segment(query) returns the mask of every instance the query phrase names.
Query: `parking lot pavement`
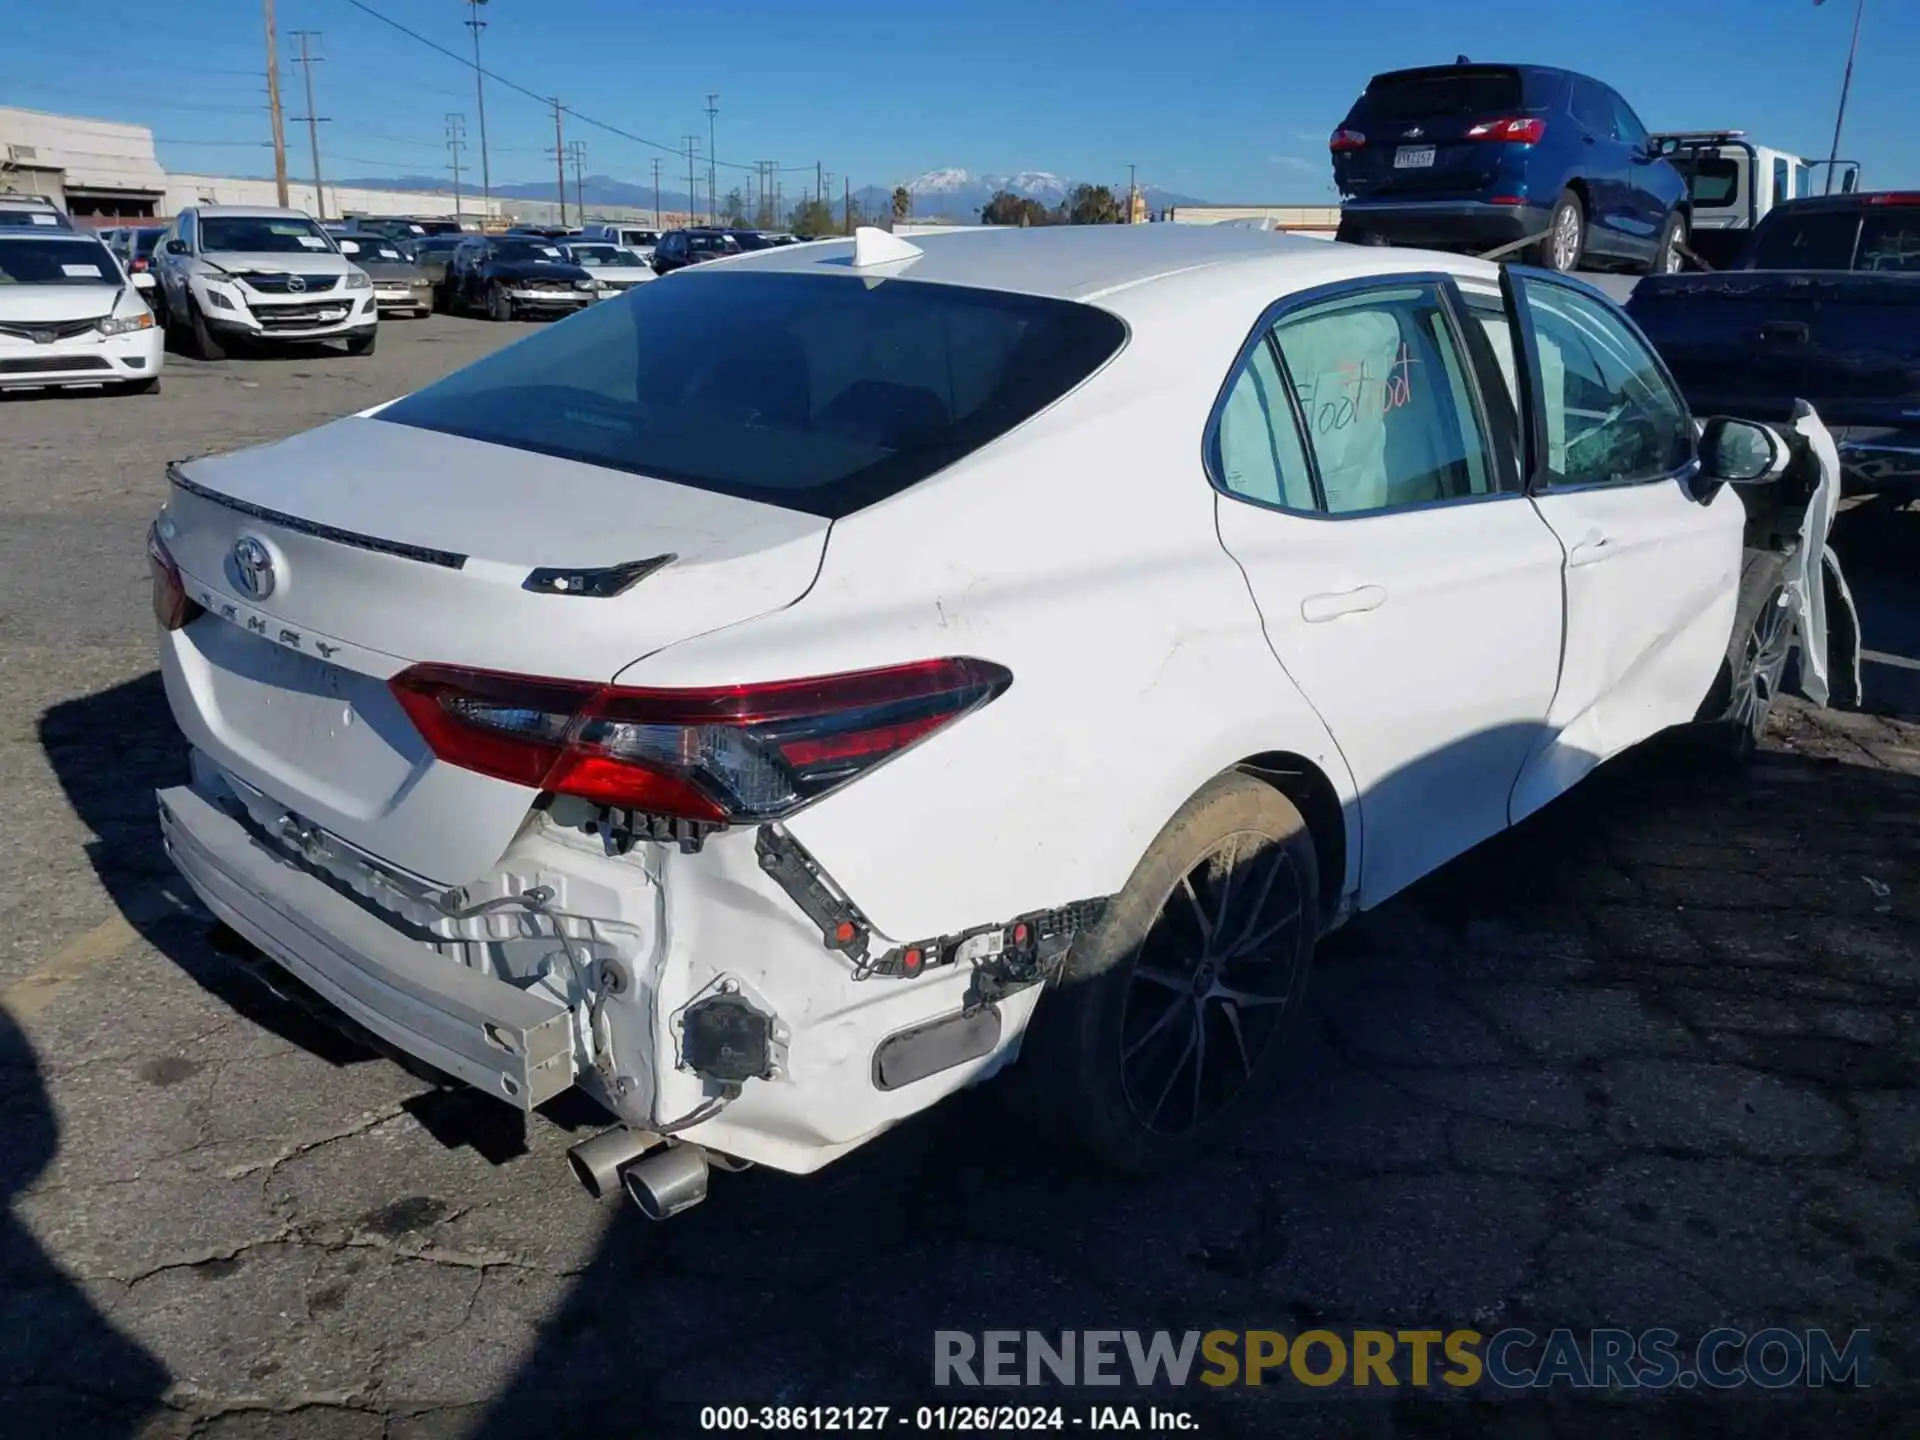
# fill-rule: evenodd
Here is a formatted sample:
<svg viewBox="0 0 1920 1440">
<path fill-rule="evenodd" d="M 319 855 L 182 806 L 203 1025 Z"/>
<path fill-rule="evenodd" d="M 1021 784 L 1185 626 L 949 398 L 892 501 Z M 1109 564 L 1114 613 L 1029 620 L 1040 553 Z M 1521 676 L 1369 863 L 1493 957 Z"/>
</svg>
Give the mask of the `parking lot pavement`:
<svg viewBox="0 0 1920 1440">
<path fill-rule="evenodd" d="M 170 458 L 268 439 L 402 392 L 522 330 L 440 318 L 384 326 L 378 354 L 170 365 L 159 397 L 0 401 L 0 1375 L 0 1434 L 426 1439 L 446 1435 L 689 1434 L 701 1403 L 860 1403 L 926 1395 L 934 1329 L 1552 1327 L 1871 1329 L 1877 1354 L 1871 1391 L 1673 1398 L 1664 1433 L 1909 1435 L 1920 1365 L 1920 724 L 1920 712 L 1828 716 L 1790 704 L 1750 775 L 1728 779 L 1657 748 L 1610 765 L 1573 796 L 1340 933 L 1327 945 L 1287 1089 L 1227 1152 L 1150 1183 L 1122 1184 L 1083 1174 L 1025 1140 L 1014 1100 L 988 1086 L 811 1177 L 719 1176 L 709 1203 L 662 1228 L 581 1195 L 560 1160 L 585 1116 L 518 1117 L 487 1099 L 434 1090 L 253 989 L 168 878 L 149 796 L 183 767 L 152 664 L 141 539 Z M 1407 1391 L 1307 1392 L 1293 1384 L 1192 1396 L 1210 1435 L 1532 1436 L 1634 1433 L 1655 1423 L 1652 1402 L 1559 1395 L 1542 1408 Z M 1861 507 L 1840 529 L 1875 644 L 1920 660 L 1920 634 L 1874 617 L 1914 614 L 1920 516 Z"/>
</svg>

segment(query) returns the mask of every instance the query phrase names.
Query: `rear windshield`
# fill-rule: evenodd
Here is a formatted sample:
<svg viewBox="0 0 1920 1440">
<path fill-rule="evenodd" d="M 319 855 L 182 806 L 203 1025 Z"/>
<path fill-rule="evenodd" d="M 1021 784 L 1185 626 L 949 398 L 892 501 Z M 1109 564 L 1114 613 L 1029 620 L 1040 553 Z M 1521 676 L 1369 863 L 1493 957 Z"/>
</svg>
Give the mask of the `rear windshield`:
<svg viewBox="0 0 1920 1440">
<path fill-rule="evenodd" d="M 1691 172 L 1689 179 L 1692 200 L 1697 207 L 1724 207 L 1734 204 L 1738 193 L 1740 166 L 1736 160 L 1719 156 L 1703 156 L 1690 166 Z"/>
<path fill-rule="evenodd" d="M 1862 223 L 1856 266 L 1861 271 L 1920 273 L 1920 209 L 1893 208 L 1866 215 Z"/>
<path fill-rule="evenodd" d="M 1850 270 L 1853 266 L 1855 243 L 1860 227 L 1860 213 L 1850 210 L 1820 210 L 1797 214 L 1777 209 L 1759 226 L 1745 268 L 1760 270 Z"/>
<path fill-rule="evenodd" d="M 1125 326 L 1108 312 L 1078 303 L 901 279 L 871 285 L 856 277 L 764 273 L 747 270 L 637 287 L 476 363 L 384 409 L 379 419 L 649 476 L 836 519 L 905 489 L 1002 435 L 1079 384 L 1123 345 Z"/>
<path fill-rule="evenodd" d="M 1438 116 L 1513 112 L 1523 108 L 1522 83 L 1518 70 L 1480 68 L 1401 73 L 1374 77 L 1363 101 L 1368 119 L 1389 124 Z"/>
</svg>

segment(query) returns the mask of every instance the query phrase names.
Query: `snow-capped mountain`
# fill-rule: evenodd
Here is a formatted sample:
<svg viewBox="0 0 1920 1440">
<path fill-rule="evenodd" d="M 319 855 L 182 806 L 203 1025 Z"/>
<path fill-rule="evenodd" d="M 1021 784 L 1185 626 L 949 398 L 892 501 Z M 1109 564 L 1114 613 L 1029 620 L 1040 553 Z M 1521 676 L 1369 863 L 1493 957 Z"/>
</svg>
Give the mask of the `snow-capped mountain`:
<svg viewBox="0 0 1920 1440">
<path fill-rule="evenodd" d="M 1002 190 L 1052 206 L 1064 199 L 1080 181 L 1042 170 L 1025 170 L 1010 174 L 971 171 L 957 166 L 927 171 L 903 183 L 913 198 L 913 215 L 958 220 L 974 219 L 995 193 Z M 1154 186 L 1142 186 L 1148 205 L 1156 209 L 1171 205 L 1204 203 L 1189 196 L 1179 195 Z M 1094 181 L 1124 188 L 1124 177 L 1118 180 Z"/>
</svg>

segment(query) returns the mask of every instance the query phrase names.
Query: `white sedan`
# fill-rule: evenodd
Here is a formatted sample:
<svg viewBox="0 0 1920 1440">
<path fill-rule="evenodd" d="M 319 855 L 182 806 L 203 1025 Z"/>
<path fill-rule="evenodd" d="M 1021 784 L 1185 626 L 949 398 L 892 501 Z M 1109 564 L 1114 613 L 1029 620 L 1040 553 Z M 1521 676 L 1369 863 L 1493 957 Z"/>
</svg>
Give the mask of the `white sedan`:
<svg viewBox="0 0 1920 1440">
<path fill-rule="evenodd" d="M 1027 1051 L 1038 1115 L 1102 1159 L 1132 1170 L 1174 1162 L 1220 1135 L 1277 1062 L 1320 936 L 1562 793 L 1601 762 L 1667 727 L 1703 720 L 1738 753 L 1763 721 L 1794 635 L 1781 556 L 1744 558 L 1742 484 L 1782 473 L 1783 437 L 1736 421 L 1697 426 L 1655 355 L 1614 304 L 1575 281 L 1449 257 L 1195 226 L 987 230 L 782 247 L 704 267 L 531 337 L 394 403 L 264 447 L 178 465 L 150 544 L 166 691 L 193 750 L 192 782 L 159 795 L 167 848 L 217 917 L 385 1043 L 523 1109 L 581 1086 L 616 1122 L 572 1155 L 589 1190 L 624 1189 L 655 1219 L 701 1199 L 711 1165 L 811 1171 Z"/>
<path fill-rule="evenodd" d="M 647 263 L 631 249 L 610 243 L 570 243 L 565 247 L 567 256 L 573 263 L 586 269 L 599 284 L 602 297 L 609 298 L 624 293 L 635 286 L 658 278 Z"/>
<path fill-rule="evenodd" d="M 164 334 L 116 256 L 95 235 L 60 229 L 16 227 L 0 230 L 0 390 L 93 387 L 128 393 L 149 393 L 158 389 L 164 357 Z"/>
</svg>

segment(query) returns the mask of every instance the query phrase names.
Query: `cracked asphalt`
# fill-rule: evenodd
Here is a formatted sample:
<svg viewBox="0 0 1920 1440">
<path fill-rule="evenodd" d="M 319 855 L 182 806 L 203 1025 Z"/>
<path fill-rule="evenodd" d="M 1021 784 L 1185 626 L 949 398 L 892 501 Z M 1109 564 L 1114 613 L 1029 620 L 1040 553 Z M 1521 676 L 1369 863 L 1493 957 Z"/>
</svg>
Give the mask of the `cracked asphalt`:
<svg viewBox="0 0 1920 1440">
<path fill-rule="evenodd" d="M 1660 746 L 1610 765 L 1571 797 L 1353 925 L 1326 945 L 1286 1087 L 1228 1150 L 1173 1176 L 1127 1184 L 1080 1172 L 1025 1138 L 1016 1106 L 992 1087 L 946 1106 L 813 1177 L 719 1176 L 709 1203 L 662 1228 L 580 1193 L 560 1159 L 593 1120 L 562 1107 L 527 1124 L 489 1099 L 432 1087 L 262 992 L 211 936 L 161 858 L 150 795 L 184 766 L 153 667 L 141 533 L 163 496 L 164 460 L 266 440 L 414 387 L 521 331 L 441 318 L 387 325 L 373 358 L 317 354 L 206 366 L 172 358 L 158 397 L 0 400 L 0 1367 L 0 1434 L 292 1440 L 693 1433 L 702 1404 L 903 1403 L 928 1398 L 934 1330 L 1525 1326 L 1870 1329 L 1877 1358 L 1870 1390 L 1507 1398 L 1280 1387 L 1154 1398 L 1198 1411 L 1207 1435 L 1564 1436 L 1639 1434 L 1913 1436 L 1920 1394 L 1920 693 L 1920 515 L 1862 506 L 1843 517 L 1838 542 L 1866 611 L 1875 715 L 1784 707 L 1752 772 L 1728 778 Z"/>
</svg>

